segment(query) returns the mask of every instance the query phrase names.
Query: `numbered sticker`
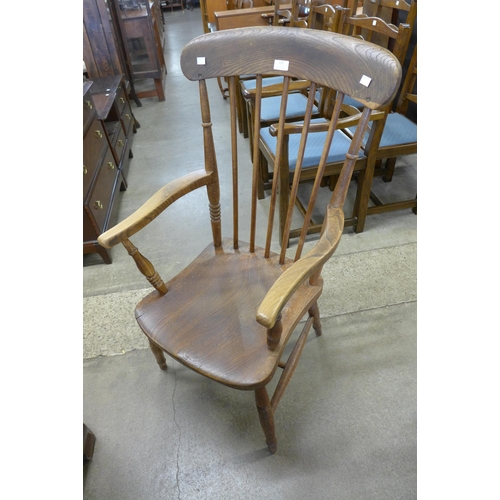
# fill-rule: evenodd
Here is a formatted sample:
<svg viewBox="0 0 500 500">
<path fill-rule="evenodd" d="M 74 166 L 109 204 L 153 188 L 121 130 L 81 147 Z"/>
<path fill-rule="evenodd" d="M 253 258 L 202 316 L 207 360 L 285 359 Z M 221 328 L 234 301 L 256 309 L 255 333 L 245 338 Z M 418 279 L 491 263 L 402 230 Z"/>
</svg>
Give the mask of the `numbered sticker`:
<svg viewBox="0 0 500 500">
<path fill-rule="evenodd" d="M 197 65 L 204 65 L 206 64 L 206 60 L 205 57 L 197 57 Z"/>
</svg>

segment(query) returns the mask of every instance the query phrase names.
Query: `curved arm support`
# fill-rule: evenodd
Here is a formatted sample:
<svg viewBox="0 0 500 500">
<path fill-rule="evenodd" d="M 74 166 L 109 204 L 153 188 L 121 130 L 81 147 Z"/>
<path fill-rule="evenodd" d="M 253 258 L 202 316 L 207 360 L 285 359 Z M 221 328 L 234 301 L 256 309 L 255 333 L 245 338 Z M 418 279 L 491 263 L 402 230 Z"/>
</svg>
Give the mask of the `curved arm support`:
<svg viewBox="0 0 500 500">
<path fill-rule="evenodd" d="M 272 329 L 276 323 L 283 308 L 293 294 L 305 281 L 316 273 L 331 256 L 339 244 L 344 225 L 344 215 L 342 209 L 328 205 L 325 220 L 324 230 L 319 240 L 310 252 L 290 266 L 276 281 L 266 295 L 258 308 L 256 321 L 268 329 Z"/>
<path fill-rule="evenodd" d="M 265 80 L 263 80 L 262 93 L 262 97 L 267 97 L 278 96 L 282 95 L 283 91 L 283 84 L 279 83 L 271 85 L 265 85 Z M 303 90 L 307 90 L 311 86 L 311 82 L 307 80 L 291 80 L 289 84 L 289 92 Z M 243 97 L 248 100 L 249 99 L 254 99 L 256 94 L 256 89 L 255 88 L 251 89 L 243 89 Z"/>
<path fill-rule="evenodd" d="M 207 185 L 212 182 L 212 174 L 208 173 L 204 170 L 199 170 L 184 176 L 169 183 L 158 191 L 136 211 L 117 225 L 102 234 L 97 238 L 100 245 L 106 248 L 110 248 L 119 243 L 122 243 L 130 237 L 146 226 L 159 215 L 169 206 L 184 195 L 199 188 Z"/>
<path fill-rule="evenodd" d="M 346 129 L 358 125 L 363 113 L 359 112 L 354 115 L 338 119 L 337 125 L 336 129 Z M 320 122 L 310 123 L 309 128 L 309 132 L 328 132 L 330 122 L 326 118 L 324 122 Z M 299 123 L 298 124 L 290 123 L 284 124 L 284 134 L 286 135 L 302 133 L 303 128 L 303 124 Z M 370 121 L 375 121 L 383 119 L 385 117 L 385 113 L 381 111 L 371 111 Z M 272 124 L 269 129 L 269 133 L 273 136 L 277 136 L 278 124 Z"/>
</svg>

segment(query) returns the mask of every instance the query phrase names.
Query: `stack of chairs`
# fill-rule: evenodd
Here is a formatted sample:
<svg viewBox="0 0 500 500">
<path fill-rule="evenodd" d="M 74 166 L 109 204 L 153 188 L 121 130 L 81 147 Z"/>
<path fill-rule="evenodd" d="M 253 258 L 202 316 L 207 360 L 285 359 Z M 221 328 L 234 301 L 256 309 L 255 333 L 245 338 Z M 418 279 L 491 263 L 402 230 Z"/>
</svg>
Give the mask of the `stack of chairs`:
<svg viewBox="0 0 500 500">
<path fill-rule="evenodd" d="M 358 14 L 359 3 L 355 1 L 352 10 L 344 6 L 311 5 L 307 22 L 308 28 L 334 31 L 381 45 L 395 55 L 403 66 L 407 54 L 413 25 L 416 20 L 416 1 L 376 0 L 375 7 L 387 11 L 400 9 L 407 14 L 407 18 L 411 23 L 401 23 L 397 26 L 379 17 Z M 416 210 L 416 199 L 399 204 L 385 204 L 372 193 L 373 178 L 381 171 L 380 165 L 383 158 L 390 158 L 387 162 L 385 181 L 390 181 L 390 169 L 394 164 L 396 155 L 416 153 L 416 139 L 410 146 L 398 149 L 395 144 L 388 144 L 389 126 L 397 121 L 389 107 L 372 115 L 372 122 L 363 144 L 363 149 L 356 161 L 354 170 L 357 183 L 355 199 L 352 214 L 345 222 L 345 226 L 352 226 L 357 233 L 363 232 L 367 215 L 410 207 Z M 309 93 L 308 82 L 301 82 L 303 86 L 299 91 L 304 103 L 302 112 L 294 108 L 284 111 L 289 124 L 282 139 L 276 138 L 271 116 L 269 120 L 261 123 L 259 140 L 256 148 L 252 137 L 251 146 L 252 154 L 260 154 L 259 198 L 270 188 L 276 166 L 276 157 L 281 162 L 280 197 L 279 205 L 280 221 L 285 221 L 295 204 L 309 223 L 308 234 L 321 232 L 322 219 L 314 223 L 310 202 L 306 211 L 295 193 L 291 192 L 286 185 L 291 185 L 294 175 L 295 165 L 287 159 L 293 158 L 299 145 L 298 139 Z M 344 134 L 337 134 L 337 142 L 333 142 L 324 171 L 321 183 L 313 186 L 310 196 L 312 200 L 316 199 L 320 187 L 328 185 L 332 190 L 338 177 L 339 167 L 345 158 L 353 134 L 364 107 L 353 98 L 346 99 L 340 104 L 344 121 L 339 123 Z M 314 126 L 320 138 L 325 131 L 336 102 L 336 89 L 315 89 L 312 113 Z M 314 148 L 314 140 L 310 140 L 306 147 L 305 157 L 300 176 L 303 183 L 315 176 L 322 153 Z M 274 84 L 275 95 L 262 100 L 263 105 L 274 98 L 275 110 L 280 110 L 281 94 L 286 91 L 278 84 Z M 247 100 L 248 121 L 252 122 L 252 90 L 247 89 L 243 94 Z M 289 233 L 290 239 L 297 237 L 299 232 L 291 228 L 288 233 L 283 223 L 280 227 L 280 234 Z M 404 113 L 403 102 L 398 107 L 397 115 Z M 377 207 L 369 207 L 370 199 Z M 289 245 L 289 240 L 282 243 Z"/>
</svg>

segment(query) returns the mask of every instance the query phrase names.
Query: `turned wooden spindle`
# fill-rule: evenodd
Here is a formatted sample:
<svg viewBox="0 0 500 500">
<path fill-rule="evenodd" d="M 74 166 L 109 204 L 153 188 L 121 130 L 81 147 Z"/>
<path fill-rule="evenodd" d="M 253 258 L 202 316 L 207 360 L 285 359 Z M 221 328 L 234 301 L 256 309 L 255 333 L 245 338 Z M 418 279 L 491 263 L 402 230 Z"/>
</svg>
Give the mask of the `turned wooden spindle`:
<svg viewBox="0 0 500 500">
<path fill-rule="evenodd" d="M 148 259 L 144 257 L 132 243 L 126 238 L 122 243 L 127 250 L 129 254 L 134 260 L 139 270 L 147 279 L 150 283 L 156 290 L 162 294 L 166 294 L 168 290 L 162 279 L 156 271 L 154 267 Z"/>
</svg>

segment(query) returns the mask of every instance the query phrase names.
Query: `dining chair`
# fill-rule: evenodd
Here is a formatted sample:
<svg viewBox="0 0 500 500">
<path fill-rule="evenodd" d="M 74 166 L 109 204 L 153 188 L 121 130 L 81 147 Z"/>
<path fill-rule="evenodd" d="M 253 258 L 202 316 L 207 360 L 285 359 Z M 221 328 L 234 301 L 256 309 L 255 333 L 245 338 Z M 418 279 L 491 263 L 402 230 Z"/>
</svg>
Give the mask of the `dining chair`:
<svg viewBox="0 0 500 500">
<path fill-rule="evenodd" d="M 302 227 L 296 227 L 287 232 L 285 225 L 286 214 L 294 210 L 293 204 L 308 223 L 307 234 L 316 234 L 321 231 L 322 222 L 318 220 L 319 215 L 313 220 L 312 216 L 314 208 L 306 208 L 318 194 L 314 187 L 309 201 L 304 204 L 297 195 L 292 196 L 286 185 L 291 185 L 295 175 L 295 157 L 300 143 L 299 138 L 303 121 L 290 122 L 284 140 L 279 143 L 273 124 L 262 126 L 259 134 L 260 168 L 258 195 L 262 198 L 273 182 L 278 163 L 282 162 L 279 195 L 280 235 L 286 234 L 291 238 L 297 238 L 302 232 Z M 342 129 L 333 142 L 319 186 L 328 186 L 332 190 L 339 177 L 340 170 L 358 122 L 365 104 L 351 94 L 343 97 L 339 105 L 342 117 L 338 124 Z M 395 57 L 402 62 L 411 32 L 410 25 L 402 24 L 397 27 L 378 18 L 370 18 L 366 16 L 350 16 L 350 9 L 337 9 L 341 16 L 339 30 L 349 32 L 349 38 L 363 40 L 358 30 L 364 29 L 364 37 L 368 33 L 379 33 L 394 40 L 393 48 Z M 363 232 L 366 215 L 366 206 L 370 191 L 372 174 L 365 176 L 368 152 L 372 150 L 366 147 L 356 160 L 354 169 L 357 181 L 355 198 L 352 212 L 345 222 L 346 227 L 352 226 L 355 232 Z M 321 147 L 312 139 L 307 144 L 304 163 L 300 175 L 300 182 L 312 182 L 316 177 L 321 156 Z M 336 105 L 338 89 L 324 87 L 323 91 L 326 98 L 320 104 L 321 114 L 315 121 L 314 128 L 319 134 L 324 134 L 330 120 L 330 115 Z M 385 111 L 372 114 L 372 122 L 383 118 Z M 353 100 L 360 105 L 361 110 L 352 105 Z M 283 244 L 288 247 L 291 241 L 283 239 Z M 376 143 L 370 142 L 371 147 L 376 150 Z M 346 25 L 356 28 L 347 30 Z M 283 173 L 288 170 L 288 177 Z"/>
<path fill-rule="evenodd" d="M 319 4 L 318 0 L 293 0 L 292 5 L 290 28 L 302 28 L 319 29 L 337 32 L 340 24 L 340 7 L 321 3 L 324 22 L 320 23 L 316 21 L 318 10 L 314 5 Z M 279 116 L 283 86 L 278 76 L 272 80 L 266 80 L 265 98 L 262 102 L 261 119 L 261 127 L 270 126 Z M 301 119 L 305 114 L 309 92 L 309 81 L 297 81 L 290 84 L 289 91 L 292 95 L 288 101 L 286 117 L 288 121 L 296 121 Z M 241 108 L 245 108 L 243 120 L 247 122 L 244 133 L 244 137 L 248 137 L 251 157 L 253 153 L 253 145 L 254 139 L 252 131 L 255 85 L 255 79 L 245 79 L 240 82 L 241 98 Z M 316 90 L 313 116 L 317 117 L 321 116 L 319 109 L 322 96 L 320 88 Z M 314 27 L 309 25 L 316 20 Z M 340 0 L 341 3 L 346 1 Z"/>
<path fill-rule="evenodd" d="M 365 173 L 367 186 L 363 192 L 363 196 L 355 208 L 355 212 L 360 222 L 358 231 L 362 231 L 367 216 L 386 212 L 411 208 L 413 213 L 417 214 L 417 196 L 401 200 L 401 196 L 394 192 L 396 188 L 385 188 L 385 197 L 389 196 L 392 201 L 384 201 L 376 192 L 374 184 L 375 177 L 381 177 L 386 182 L 391 182 L 394 174 L 397 158 L 417 153 L 417 124 L 406 115 L 410 104 L 417 105 L 417 47 L 415 45 L 407 72 L 400 91 L 395 112 L 387 108 L 384 118 L 372 124 L 368 128 L 363 147 L 368 158 L 367 167 Z"/>
<path fill-rule="evenodd" d="M 276 453 L 277 443 L 274 415 L 297 365 L 311 327 L 321 336 L 321 325 L 318 301 L 324 287 L 320 272 L 339 244 L 344 224 L 343 206 L 353 170 L 372 111 L 388 105 L 394 97 L 401 79 L 401 65 L 390 52 L 359 40 L 330 32 L 265 26 L 235 29 L 201 35 L 188 43 L 181 53 L 181 69 L 188 80 L 199 83 L 201 126 L 200 135 L 203 141 L 204 165 L 171 182 L 154 194 L 135 212 L 99 237 L 99 243 L 106 248 L 122 243 L 140 271 L 155 289 L 137 304 L 135 312 L 136 321 L 148 339 L 159 368 L 167 370 L 165 354 L 202 376 L 234 389 L 253 392 L 261 427 L 270 453 Z M 292 79 L 309 80 L 312 87 L 324 86 L 339 89 L 339 104 L 343 95 L 355 95 L 365 106 L 355 137 L 350 142 L 337 185 L 327 206 L 321 237 L 307 254 L 289 258 L 282 247 L 280 253 L 272 251 L 279 172 L 273 186 L 266 222 L 261 225 L 261 207 L 257 200 L 258 146 L 256 142 L 251 186 L 238 184 L 239 172 L 237 144 L 236 77 L 243 74 L 257 74 L 256 111 L 254 123 L 257 134 L 260 126 L 262 75 L 273 74 L 283 76 L 286 88 Z M 206 189 L 212 240 L 197 258 L 175 276 L 165 281 L 138 248 L 145 231 L 154 231 L 155 218 L 168 215 L 168 206 L 202 187 Z M 227 77 L 230 89 L 228 138 L 221 133 L 211 114 L 207 80 Z M 337 134 L 340 106 L 336 105 L 325 139 L 324 151 L 317 174 L 317 180 L 322 176 L 331 142 Z M 300 173 L 307 137 L 313 126 L 309 125 L 313 103 L 310 96 L 296 164 L 296 172 Z M 232 190 L 232 222 L 222 227 L 221 188 Z M 277 132 L 278 142 L 284 140 L 286 101 L 284 97 Z M 193 232 L 206 223 L 199 216 L 188 225 L 178 224 L 179 231 Z M 230 149 L 227 165 L 218 166 L 216 154 L 223 149 Z M 270 396 L 268 388 L 277 371 L 281 372 Z M 241 237 L 242 227 L 248 228 L 248 243 Z M 303 318 L 298 338 L 290 337 Z M 246 198 L 250 210 L 240 209 Z M 202 408 L 199 415 L 201 426 L 204 418 Z M 288 343 L 291 354 L 283 355 Z M 248 224 L 243 224 L 244 214 L 249 217 Z M 295 177 L 292 190 L 296 187 L 299 177 Z M 242 197 L 241 191 L 248 188 L 247 195 Z"/>
</svg>

